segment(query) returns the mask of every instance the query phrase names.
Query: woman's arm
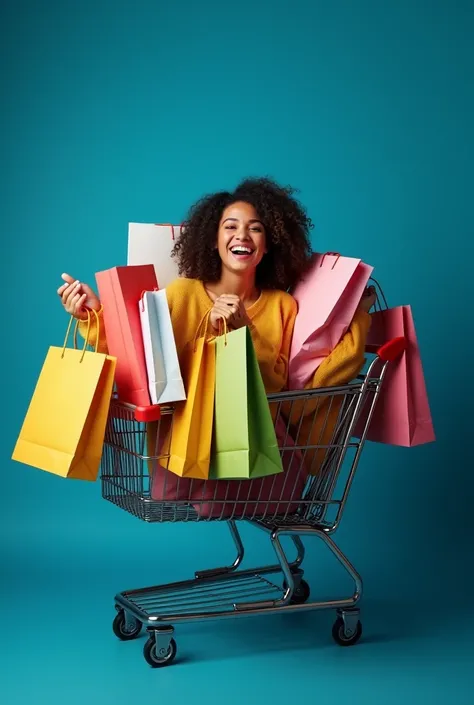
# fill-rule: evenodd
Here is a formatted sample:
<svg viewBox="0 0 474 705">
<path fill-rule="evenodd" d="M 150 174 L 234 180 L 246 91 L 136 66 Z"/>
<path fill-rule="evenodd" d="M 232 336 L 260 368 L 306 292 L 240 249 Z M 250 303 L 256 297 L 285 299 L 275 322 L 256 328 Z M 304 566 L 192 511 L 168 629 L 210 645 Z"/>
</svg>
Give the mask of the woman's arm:
<svg viewBox="0 0 474 705">
<path fill-rule="evenodd" d="M 371 323 L 370 315 L 360 308 L 356 313 L 349 329 L 335 348 L 323 361 L 307 384 L 305 389 L 312 389 L 338 386 L 347 384 L 355 378 L 361 371 L 365 362 L 365 348 L 367 336 Z M 332 405 L 331 397 L 317 396 L 309 400 L 289 402 L 282 405 L 282 413 L 295 428 L 299 435 L 298 443 L 304 444 L 301 439 L 308 436 L 306 421 L 303 421 L 303 435 L 299 434 L 298 429 L 302 423 L 300 418 L 309 419 L 316 411 L 324 416 Z M 334 407 L 336 414 L 339 407 L 337 402 Z M 315 445 L 323 441 L 314 441 Z M 312 439 L 317 438 L 313 433 Z"/>
<path fill-rule="evenodd" d="M 367 337 L 371 324 L 371 318 L 369 313 L 377 299 L 375 286 L 369 286 L 364 292 L 350 327 L 337 346 L 321 364 L 306 388 L 316 388 L 338 386 L 347 384 L 355 378 L 361 371 L 365 362 L 365 350 Z"/>
<path fill-rule="evenodd" d="M 365 363 L 365 349 L 367 337 L 371 323 L 370 315 L 362 309 L 358 309 L 348 330 L 339 343 L 320 365 L 305 388 L 315 388 L 339 386 L 349 383 L 360 373 Z"/>
</svg>

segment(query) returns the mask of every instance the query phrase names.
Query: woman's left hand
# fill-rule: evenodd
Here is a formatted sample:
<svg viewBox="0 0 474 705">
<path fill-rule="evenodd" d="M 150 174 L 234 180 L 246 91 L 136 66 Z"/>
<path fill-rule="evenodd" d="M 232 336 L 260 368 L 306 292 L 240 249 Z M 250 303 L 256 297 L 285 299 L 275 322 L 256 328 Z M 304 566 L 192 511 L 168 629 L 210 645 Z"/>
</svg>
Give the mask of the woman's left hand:
<svg viewBox="0 0 474 705">
<path fill-rule="evenodd" d="M 360 302 L 359 306 L 359 310 L 363 310 L 368 314 L 376 302 L 377 296 L 375 288 L 372 286 L 366 289 Z"/>
<path fill-rule="evenodd" d="M 230 317 L 226 317 L 231 329 L 234 330 L 244 327 L 250 324 L 250 320 L 247 314 L 243 303 L 237 295 L 222 295 L 215 300 L 215 308 L 221 308 L 225 311 L 232 311 Z"/>
</svg>

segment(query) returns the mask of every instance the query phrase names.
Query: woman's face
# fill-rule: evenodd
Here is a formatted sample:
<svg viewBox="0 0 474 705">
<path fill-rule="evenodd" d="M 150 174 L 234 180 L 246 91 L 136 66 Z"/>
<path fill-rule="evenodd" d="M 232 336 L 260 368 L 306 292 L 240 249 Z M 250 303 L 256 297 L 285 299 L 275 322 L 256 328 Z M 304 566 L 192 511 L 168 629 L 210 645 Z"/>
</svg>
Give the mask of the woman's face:
<svg viewBox="0 0 474 705">
<path fill-rule="evenodd" d="M 236 202 L 226 208 L 223 212 L 219 226 L 217 242 L 217 248 L 224 267 L 228 270 L 235 273 L 248 273 L 255 270 L 266 252 L 266 235 L 265 228 L 254 207 L 246 202 Z"/>
</svg>

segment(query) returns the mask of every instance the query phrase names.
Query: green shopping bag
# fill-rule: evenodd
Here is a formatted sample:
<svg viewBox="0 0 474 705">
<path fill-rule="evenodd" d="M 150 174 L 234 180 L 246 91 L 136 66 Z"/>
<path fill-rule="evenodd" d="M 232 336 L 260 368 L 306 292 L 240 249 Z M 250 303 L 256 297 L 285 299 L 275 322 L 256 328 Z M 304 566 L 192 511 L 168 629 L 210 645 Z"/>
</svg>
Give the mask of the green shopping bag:
<svg viewBox="0 0 474 705">
<path fill-rule="evenodd" d="M 282 463 L 270 409 L 249 329 L 245 327 L 216 338 L 216 375 L 215 398 L 214 436 L 209 477 L 215 479 L 243 479 L 258 478 L 277 474 L 283 471 Z"/>
</svg>

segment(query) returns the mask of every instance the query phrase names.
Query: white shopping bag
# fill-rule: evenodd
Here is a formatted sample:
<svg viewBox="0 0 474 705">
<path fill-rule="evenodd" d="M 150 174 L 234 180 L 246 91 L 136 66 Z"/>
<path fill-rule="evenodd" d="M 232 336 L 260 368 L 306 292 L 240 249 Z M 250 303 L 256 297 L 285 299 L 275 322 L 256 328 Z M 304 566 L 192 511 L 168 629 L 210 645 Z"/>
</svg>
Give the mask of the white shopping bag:
<svg viewBox="0 0 474 705">
<path fill-rule="evenodd" d="M 127 265 L 138 265 L 153 264 L 160 289 L 164 288 L 179 276 L 177 261 L 170 256 L 176 240 L 180 236 L 181 226 L 168 224 L 155 224 L 129 223 Z"/>
<path fill-rule="evenodd" d="M 144 292 L 139 303 L 141 323 L 150 395 L 152 404 L 162 404 L 185 400 L 186 396 L 180 369 L 166 294 L 166 290 Z"/>
</svg>

